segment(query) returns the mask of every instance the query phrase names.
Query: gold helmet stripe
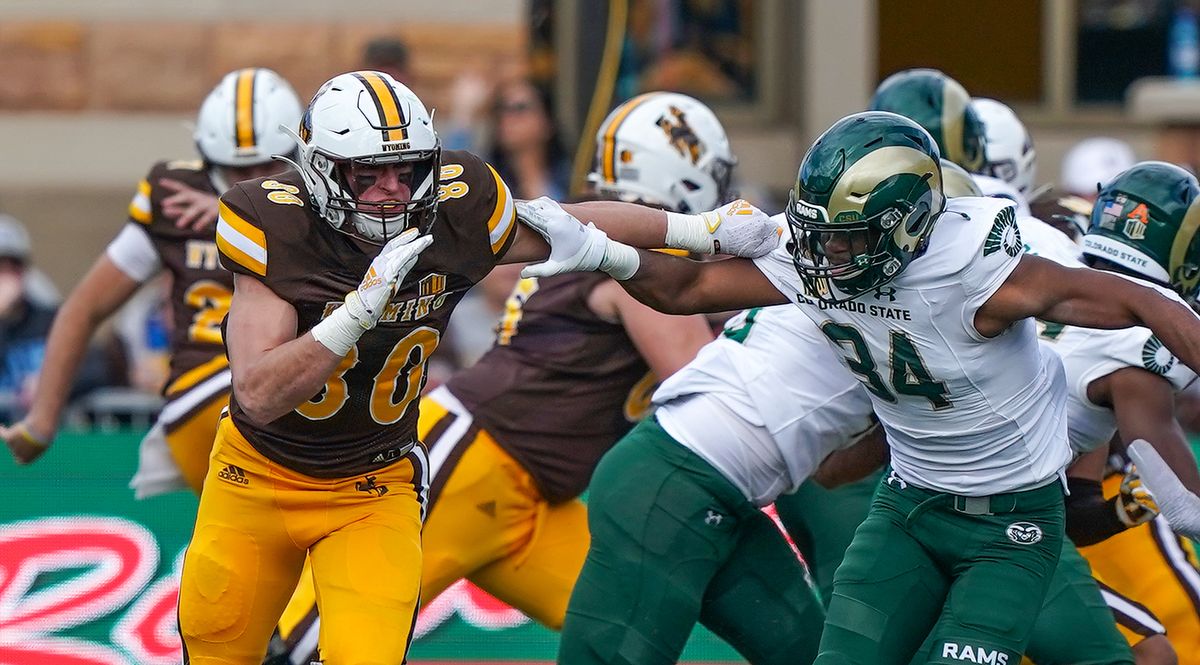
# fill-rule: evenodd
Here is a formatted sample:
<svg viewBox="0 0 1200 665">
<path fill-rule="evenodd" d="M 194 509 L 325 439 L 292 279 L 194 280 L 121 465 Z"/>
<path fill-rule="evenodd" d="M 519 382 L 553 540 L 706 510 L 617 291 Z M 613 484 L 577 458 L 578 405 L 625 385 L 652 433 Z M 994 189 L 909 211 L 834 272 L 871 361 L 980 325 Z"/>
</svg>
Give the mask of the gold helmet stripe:
<svg viewBox="0 0 1200 665">
<path fill-rule="evenodd" d="M 870 194 L 883 181 L 900 173 L 930 173 L 928 182 L 934 196 L 930 202 L 932 213 L 942 208 L 942 176 L 937 164 L 929 155 L 917 149 L 905 146 L 888 146 L 872 151 L 850 166 L 838 179 L 830 195 L 830 203 L 827 212 L 831 220 L 836 220 L 839 213 L 852 212 L 862 215 Z M 928 225 L 915 236 L 908 234 L 906 224 L 901 224 L 895 235 L 897 245 L 909 252 L 915 249 Z"/>
<path fill-rule="evenodd" d="M 1168 276 L 1170 280 L 1175 280 L 1177 271 L 1183 264 L 1188 251 L 1200 227 L 1200 196 L 1189 205 L 1179 229 L 1176 234 L 1171 247 L 1168 267 Z M 1187 284 L 1190 289 L 1195 284 Z"/>
<path fill-rule="evenodd" d="M 943 84 L 942 93 L 942 131 L 946 154 L 941 156 L 965 168 L 974 167 L 963 163 L 967 157 L 964 153 L 965 116 L 969 98 L 965 90 L 955 81 L 947 79 Z"/>
<path fill-rule="evenodd" d="M 609 183 L 615 182 L 616 143 L 615 139 L 616 133 L 621 125 L 631 112 L 655 93 L 645 93 L 626 102 L 613 112 L 607 127 L 602 128 L 602 159 L 601 167 L 604 180 Z"/>
<path fill-rule="evenodd" d="M 402 141 L 408 138 L 405 118 L 401 109 L 398 97 L 394 89 L 383 78 L 379 73 L 371 71 L 362 71 L 354 74 L 364 85 L 370 95 L 378 113 L 382 129 L 384 141 Z"/>
<path fill-rule="evenodd" d="M 254 91 L 256 76 L 256 69 L 248 68 L 239 71 L 235 89 L 235 143 L 238 148 L 253 148 L 257 145 L 254 127 Z"/>
</svg>

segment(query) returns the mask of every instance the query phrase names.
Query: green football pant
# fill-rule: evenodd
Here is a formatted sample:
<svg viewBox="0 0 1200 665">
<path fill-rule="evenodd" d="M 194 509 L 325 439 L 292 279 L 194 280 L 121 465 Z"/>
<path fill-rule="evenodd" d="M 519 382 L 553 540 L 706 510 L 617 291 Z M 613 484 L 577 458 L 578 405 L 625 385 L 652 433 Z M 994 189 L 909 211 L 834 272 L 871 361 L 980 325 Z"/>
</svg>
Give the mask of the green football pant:
<svg viewBox="0 0 1200 665">
<path fill-rule="evenodd" d="M 1061 556 L 1053 575 L 1041 610 L 1035 623 L 1025 655 L 1037 665 L 1133 665 L 1134 659 L 1128 643 L 1117 629 L 1113 613 L 1105 602 L 1086 562 L 1068 538 L 1064 540 Z M 913 662 L 918 663 L 927 662 L 931 645 L 927 645 Z"/>
<path fill-rule="evenodd" d="M 794 494 L 780 496 L 775 502 L 776 512 L 788 533 L 802 554 L 823 601 L 827 606 L 832 590 L 834 573 L 841 563 L 855 531 L 866 517 L 875 490 L 884 475 L 882 469 L 861 480 L 830 490 L 822 487 L 812 480 L 805 481 Z"/>
<path fill-rule="evenodd" d="M 881 484 L 865 521 L 858 529 L 837 573 L 817 661 L 819 665 L 906 665 L 928 636 L 931 647 L 927 663 L 953 664 L 1019 665 L 1059 557 L 1065 536 L 1062 489 L 1058 482 L 1033 490 L 975 498 L 960 497 L 915 487 L 892 474 Z"/>
<path fill-rule="evenodd" d="M 724 639 L 752 663 L 797 665 L 813 662 L 824 616 L 820 602 L 806 580 L 803 567 L 774 524 L 713 467 L 668 436 L 653 418 L 639 424 L 600 461 L 590 485 L 588 508 L 591 547 L 569 603 L 561 638 L 558 662 L 565 665 L 652 665 L 676 663 L 697 620 Z"/>
</svg>

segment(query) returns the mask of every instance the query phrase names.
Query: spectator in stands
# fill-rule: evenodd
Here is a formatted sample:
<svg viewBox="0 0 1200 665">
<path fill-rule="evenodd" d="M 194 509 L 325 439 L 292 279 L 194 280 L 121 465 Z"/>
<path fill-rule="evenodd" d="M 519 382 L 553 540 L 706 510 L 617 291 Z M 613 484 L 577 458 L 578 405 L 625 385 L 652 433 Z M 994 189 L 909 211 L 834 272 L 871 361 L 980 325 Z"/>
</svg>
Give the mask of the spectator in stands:
<svg viewBox="0 0 1200 665">
<path fill-rule="evenodd" d="M 43 360 L 46 340 L 57 309 L 38 297 L 31 295 L 27 282 L 32 270 L 30 263 L 31 243 L 27 230 L 19 221 L 9 215 L 0 215 L 0 414 L 22 414 L 30 401 Z M 77 394 L 105 382 L 106 366 L 101 354 L 93 352 L 73 392 Z"/>
<path fill-rule="evenodd" d="M 518 199 L 530 199 L 545 195 L 560 201 L 568 195 L 570 167 L 552 116 L 552 107 L 546 92 L 524 79 L 515 79 L 499 86 L 495 92 L 490 125 L 492 129 L 490 149 L 484 152 Z"/>
<path fill-rule="evenodd" d="M 412 86 L 412 75 L 408 47 L 401 39 L 393 37 L 385 37 L 372 40 L 365 47 L 363 58 L 363 65 L 364 69 L 379 71 L 389 74 L 398 81 L 407 86 Z"/>
</svg>

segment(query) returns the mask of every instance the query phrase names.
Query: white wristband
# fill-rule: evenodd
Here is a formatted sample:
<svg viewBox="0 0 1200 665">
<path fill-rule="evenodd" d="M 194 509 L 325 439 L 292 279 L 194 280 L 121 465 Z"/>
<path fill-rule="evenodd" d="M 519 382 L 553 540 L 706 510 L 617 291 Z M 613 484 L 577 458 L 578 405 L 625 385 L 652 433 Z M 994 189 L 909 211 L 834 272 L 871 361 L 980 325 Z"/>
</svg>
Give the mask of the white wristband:
<svg viewBox="0 0 1200 665">
<path fill-rule="evenodd" d="M 716 251 L 707 221 L 700 215 L 667 212 L 667 221 L 665 243 L 668 248 L 688 250 L 694 252 L 706 254 L 712 254 Z"/>
<path fill-rule="evenodd" d="M 610 239 L 606 245 L 604 255 L 598 268 L 620 282 L 632 278 L 640 266 L 640 258 L 636 249 Z"/>
<path fill-rule="evenodd" d="M 353 316 L 345 304 L 334 310 L 331 314 L 315 325 L 310 331 L 316 341 L 324 346 L 340 358 L 346 356 L 366 330 Z"/>
</svg>

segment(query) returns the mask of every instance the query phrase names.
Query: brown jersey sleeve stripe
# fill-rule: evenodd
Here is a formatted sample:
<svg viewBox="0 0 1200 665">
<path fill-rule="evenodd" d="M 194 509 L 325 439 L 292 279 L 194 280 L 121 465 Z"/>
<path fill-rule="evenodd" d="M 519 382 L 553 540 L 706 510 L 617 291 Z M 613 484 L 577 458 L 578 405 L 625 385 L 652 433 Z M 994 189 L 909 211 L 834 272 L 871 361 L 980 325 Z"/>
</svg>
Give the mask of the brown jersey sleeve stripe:
<svg viewBox="0 0 1200 665">
<path fill-rule="evenodd" d="M 496 188 L 496 205 L 487 223 L 491 248 L 494 255 L 500 254 L 502 249 L 505 249 L 516 225 L 515 207 L 509 189 L 497 172 L 491 166 L 486 165 L 494 180 Z"/>
<path fill-rule="evenodd" d="M 178 393 L 184 392 L 228 367 L 228 360 L 223 352 L 210 360 L 184 373 L 169 385 L 164 392 L 165 396 L 170 397 Z"/>
<path fill-rule="evenodd" d="M 256 76 L 256 69 L 248 68 L 240 71 L 236 82 L 235 97 L 235 145 L 239 148 L 254 148 L 256 144 L 256 136 L 254 128 L 254 95 Z"/>
<path fill-rule="evenodd" d="M 221 254 L 246 269 L 261 276 L 266 276 L 267 254 L 265 234 L 231 209 L 223 200 L 219 202 L 219 215 L 216 233 L 216 242 Z"/>
<path fill-rule="evenodd" d="M 128 207 L 128 216 L 133 220 L 141 224 L 148 225 L 152 222 L 151 186 L 148 180 L 144 179 L 139 182 L 137 190 Z"/>
<path fill-rule="evenodd" d="M 373 102 L 379 116 L 384 141 L 399 141 L 407 139 L 407 133 L 406 122 L 394 89 L 377 72 L 365 71 L 353 74 L 363 83 Z"/>
<path fill-rule="evenodd" d="M 638 96 L 626 102 L 623 106 L 614 116 L 608 125 L 602 131 L 602 174 L 606 182 L 615 182 L 615 173 L 616 149 L 615 136 L 618 129 L 632 111 L 654 93 L 647 93 Z"/>
</svg>

